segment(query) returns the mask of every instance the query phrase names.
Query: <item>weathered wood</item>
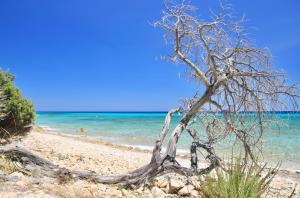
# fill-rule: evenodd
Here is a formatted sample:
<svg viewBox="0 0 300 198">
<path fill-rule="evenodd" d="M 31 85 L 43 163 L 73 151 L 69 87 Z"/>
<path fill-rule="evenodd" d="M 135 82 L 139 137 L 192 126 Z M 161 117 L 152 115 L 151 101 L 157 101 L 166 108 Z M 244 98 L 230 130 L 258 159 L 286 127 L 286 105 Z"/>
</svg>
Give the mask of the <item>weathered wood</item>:
<svg viewBox="0 0 300 198">
<path fill-rule="evenodd" d="M 15 145 L 9 145 L 7 146 L 0 146 L 0 154 L 5 156 L 8 160 L 11 160 L 18 163 L 17 164 L 22 167 L 15 167 L 24 173 L 29 175 L 33 173 L 34 172 L 38 171 L 40 175 L 56 178 L 60 176 L 61 173 L 65 174 L 66 170 L 68 172 L 65 168 L 61 168 L 46 160 L 22 148 Z"/>
<path fill-rule="evenodd" d="M 99 183 L 110 184 L 117 184 L 117 183 L 130 186 L 133 185 L 140 185 L 143 181 L 151 179 L 160 173 L 164 171 L 168 171 L 173 170 L 178 173 L 182 174 L 186 174 L 187 170 L 178 166 L 169 164 L 164 169 L 155 163 L 150 164 L 143 167 L 127 174 L 115 176 L 101 176 L 93 172 L 75 171 L 71 171 L 65 168 L 62 168 L 52 163 L 37 156 L 22 148 L 15 146 L 11 146 L 7 147 L 0 147 L 0 155 L 4 155 L 7 159 L 16 160 L 23 167 L 18 167 L 24 174 L 30 175 L 39 170 L 38 175 L 32 175 L 37 177 L 41 177 L 48 176 L 46 177 L 56 178 L 60 180 L 74 180 L 78 179 L 87 180 Z"/>
<path fill-rule="evenodd" d="M 176 153 L 176 149 L 177 143 L 179 138 L 182 133 L 186 128 L 191 119 L 195 116 L 199 110 L 210 98 L 216 89 L 216 87 L 214 86 L 209 86 L 203 95 L 198 101 L 194 103 L 188 112 L 183 117 L 180 122 L 174 130 L 169 141 L 167 146 L 167 150 L 164 156 L 165 157 L 169 156 L 171 159 L 171 160 L 175 159 Z"/>
<path fill-rule="evenodd" d="M 156 142 L 152 153 L 152 157 L 150 163 L 127 174 L 112 176 L 100 176 L 93 172 L 71 171 L 65 168 L 61 168 L 54 164 L 37 156 L 22 148 L 13 145 L 4 147 L 0 147 L 0 153 L 12 159 L 17 159 L 22 165 L 23 172 L 30 174 L 36 169 L 40 170 L 40 175 L 56 178 L 63 180 L 74 179 L 82 179 L 100 183 L 111 184 L 115 184 L 117 183 L 125 185 L 134 186 L 140 185 L 142 182 L 151 180 L 155 176 L 167 173 L 172 171 L 184 175 L 191 175 L 194 173 L 190 169 L 183 167 L 176 163 L 175 159 L 176 155 L 176 145 L 179 137 L 186 127 L 188 122 L 204 103 L 212 92 L 207 91 L 199 101 L 195 103 L 195 107 L 191 108 L 191 112 L 187 113 L 181 120 L 179 124 L 175 129 L 168 143 L 166 152 L 161 155 L 162 144 L 169 130 L 171 119 L 173 114 L 180 111 L 179 108 L 170 110 L 166 116 L 165 120 L 165 124 Z"/>
<path fill-rule="evenodd" d="M 194 173 L 190 169 L 183 167 L 176 163 L 172 157 L 176 158 L 175 157 L 176 151 L 176 145 L 178 138 L 176 135 L 178 132 L 178 127 L 174 130 L 172 138 L 173 140 L 168 142 L 168 147 L 175 146 L 171 156 L 168 155 L 169 149 L 163 154 L 160 153 L 162 148 L 162 144 L 169 130 L 169 126 L 171 121 L 172 115 L 176 112 L 180 111 L 180 109 L 173 109 L 168 112 L 165 120 L 165 124 L 159 137 L 156 142 L 154 149 L 153 148 L 152 158 L 149 164 L 142 167 L 126 174 L 113 176 L 101 176 L 93 172 L 71 171 L 65 168 L 62 168 L 20 147 L 13 145 L 0 147 L 0 154 L 4 155 L 12 160 L 17 160 L 22 166 L 22 171 L 30 175 L 34 170 L 38 169 L 40 173 L 40 176 L 44 176 L 56 178 L 63 180 L 74 179 L 78 179 L 89 180 L 95 182 L 109 184 L 114 184 L 118 183 L 123 185 L 136 186 L 140 185 L 142 182 L 151 180 L 153 177 L 170 172 L 175 172 L 179 174 L 186 175 L 191 175 Z M 180 127 L 181 131 L 185 129 Z"/>
<path fill-rule="evenodd" d="M 169 127 L 171 122 L 172 115 L 175 113 L 180 111 L 180 108 L 176 108 L 178 109 L 173 109 L 168 112 L 165 119 L 165 123 L 161 133 L 160 134 L 159 138 L 156 140 L 154 149 L 153 149 L 151 162 L 159 162 L 161 159 L 160 153 L 161 151 L 162 144 L 166 136 L 169 131 Z"/>
</svg>

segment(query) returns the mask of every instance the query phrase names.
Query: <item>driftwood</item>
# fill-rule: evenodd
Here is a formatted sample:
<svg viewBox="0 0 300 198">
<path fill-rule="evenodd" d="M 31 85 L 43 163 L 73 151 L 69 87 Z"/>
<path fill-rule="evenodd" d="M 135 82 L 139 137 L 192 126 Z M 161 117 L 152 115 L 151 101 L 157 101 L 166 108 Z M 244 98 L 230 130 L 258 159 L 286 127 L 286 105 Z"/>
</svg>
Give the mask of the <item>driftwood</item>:
<svg viewBox="0 0 300 198">
<path fill-rule="evenodd" d="M 49 177 L 56 178 L 60 176 L 61 174 L 65 174 L 68 172 L 67 169 L 61 168 L 46 160 L 20 147 L 13 145 L 8 145 L 6 146 L 1 146 L 0 149 L 0 155 L 3 156 L 8 160 L 9 160 L 14 163 L 16 169 L 17 169 L 25 174 L 30 175 L 35 174 L 32 172 L 40 172 L 37 174 Z"/>
<path fill-rule="evenodd" d="M 212 165 L 205 169 L 200 170 L 183 167 L 175 160 L 176 152 L 176 144 L 180 133 L 182 132 L 184 123 L 180 123 L 177 128 L 173 133 L 168 145 L 166 152 L 162 154 L 161 151 L 162 147 L 162 143 L 168 133 L 172 115 L 181 109 L 174 109 L 169 111 L 165 120 L 165 124 L 152 152 L 152 158 L 149 164 L 127 174 L 115 176 L 101 176 L 93 172 L 71 171 L 65 168 L 62 168 L 18 146 L 6 146 L 0 147 L 0 155 L 6 156 L 6 158 L 16 162 L 19 170 L 24 173 L 30 175 L 37 172 L 41 176 L 45 176 L 58 179 L 65 181 L 72 179 L 83 179 L 99 183 L 112 184 L 117 184 L 117 183 L 133 187 L 137 187 L 144 182 L 150 180 L 156 176 L 172 172 L 187 176 L 191 176 L 195 174 L 201 174 L 206 173 L 218 164 L 218 159 L 211 150 L 211 149 L 208 145 L 204 145 L 198 142 L 193 142 L 198 147 L 203 147 L 210 153 L 209 158 L 212 162 Z M 182 122 L 187 120 L 185 117 Z"/>
<path fill-rule="evenodd" d="M 133 187 L 150 180 L 154 177 L 171 171 L 187 176 L 195 174 L 205 174 L 221 163 L 213 148 L 213 144 L 220 142 L 231 135 L 241 144 L 245 154 L 245 159 L 256 160 L 253 156 L 253 149 L 260 143 L 266 128 L 272 120 L 272 112 L 289 109 L 294 111 L 297 106 L 298 89 L 296 85 L 286 85 L 285 76 L 281 73 L 271 70 L 271 59 L 267 50 L 256 47 L 250 39 L 241 24 L 245 19 L 235 21 L 230 12 L 231 8 L 221 4 L 221 10 L 219 14 L 212 13 L 211 22 L 199 19 L 194 7 L 184 2 L 177 3 L 171 0 L 166 0 L 162 19 L 155 24 L 165 31 L 165 37 L 172 45 L 172 53 L 169 59 L 175 63 L 185 65 L 187 76 L 200 85 L 203 91 L 201 95 L 196 94 L 193 98 L 185 100 L 182 108 L 170 110 L 166 117 L 164 126 L 154 146 L 151 161 L 146 165 L 127 174 L 116 176 L 100 176 L 90 172 L 71 172 L 56 166 L 19 148 L 0 148 L 0 153 L 15 153 L 29 171 L 36 166 L 41 167 L 44 174 L 54 177 L 71 177 L 109 184 L 119 183 Z M 177 143 L 183 132 L 188 132 L 193 138 L 191 149 L 191 168 L 182 167 L 176 160 Z M 169 131 L 172 115 L 180 111 L 183 115 L 175 128 L 166 144 L 166 150 L 162 153 L 162 145 Z M 198 169 L 197 147 L 207 151 L 210 164 L 206 169 Z M 197 121 L 202 125 L 206 136 L 201 136 L 202 140 L 197 137 L 197 130 L 191 125 Z"/>
</svg>

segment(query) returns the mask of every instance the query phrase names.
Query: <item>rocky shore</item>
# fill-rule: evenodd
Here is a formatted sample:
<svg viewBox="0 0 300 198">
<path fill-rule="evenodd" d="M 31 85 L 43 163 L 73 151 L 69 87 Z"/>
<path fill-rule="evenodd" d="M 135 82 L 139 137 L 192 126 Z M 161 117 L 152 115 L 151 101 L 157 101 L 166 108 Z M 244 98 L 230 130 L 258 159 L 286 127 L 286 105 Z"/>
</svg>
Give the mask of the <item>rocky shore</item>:
<svg viewBox="0 0 300 198">
<path fill-rule="evenodd" d="M 148 163 L 151 156 L 149 151 L 130 147 L 114 145 L 108 142 L 97 140 L 88 139 L 81 136 L 71 136 L 63 134 L 47 132 L 36 129 L 25 138 L 19 142 L 20 146 L 62 167 L 65 167 L 71 170 L 84 170 L 93 171 L 101 175 L 105 175 L 120 174 L 128 172 Z M 135 190 L 126 189 L 118 185 L 111 185 L 97 184 L 86 181 L 69 181 L 65 182 L 47 178 L 41 178 L 27 175 L 23 173 L 12 170 L 0 171 L 0 197 L 145 197 L 203 197 L 201 190 L 201 184 L 196 177 L 188 178 L 173 174 L 163 176 L 156 178 L 154 182 L 142 188 Z M 289 197 L 295 188 L 293 197 L 300 197 L 300 172 L 294 171 L 280 170 L 278 174 L 273 180 L 268 197 Z M 184 157 L 179 157 L 179 163 L 188 166 L 190 161 Z M 5 161 L 0 158 L 0 166 L 4 166 Z"/>
</svg>

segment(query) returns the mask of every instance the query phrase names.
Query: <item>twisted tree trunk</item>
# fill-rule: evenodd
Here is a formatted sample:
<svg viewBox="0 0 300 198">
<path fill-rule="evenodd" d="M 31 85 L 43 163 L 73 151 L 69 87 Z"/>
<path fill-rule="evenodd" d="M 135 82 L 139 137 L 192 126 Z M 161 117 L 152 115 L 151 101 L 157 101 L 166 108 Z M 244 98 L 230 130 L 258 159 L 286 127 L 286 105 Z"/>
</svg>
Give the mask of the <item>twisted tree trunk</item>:
<svg viewBox="0 0 300 198">
<path fill-rule="evenodd" d="M 170 172 L 175 172 L 184 175 L 191 175 L 195 173 L 195 170 L 183 167 L 178 164 L 175 159 L 176 157 L 176 149 L 178 140 L 183 131 L 187 128 L 188 124 L 205 102 L 207 102 L 215 89 L 213 86 L 208 88 L 201 98 L 191 107 L 190 111 L 185 114 L 174 130 L 168 142 L 165 153 L 161 154 L 162 146 L 164 140 L 168 132 L 172 117 L 173 114 L 180 111 L 180 109 L 171 109 L 166 116 L 164 126 L 158 138 L 155 143 L 150 163 L 138 169 L 123 175 L 111 176 L 100 176 L 94 173 L 88 172 L 70 171 L 64 168 L 61 168 L 27 151 L 16 146 L 0 147 L 0 154 L 16 158 L 21 163 L 23 172 L 30 174 L 34 169 L 38 168 L 43 176 L 58 178 L 65 180 L 72 178 L 73 179 L 85 179 L 100 183 L 111 184 L 115 184 L 117 183 L 133 187 L 139 186 L 143 182 L 151 180 L 153 177 Z"/>
</svg>

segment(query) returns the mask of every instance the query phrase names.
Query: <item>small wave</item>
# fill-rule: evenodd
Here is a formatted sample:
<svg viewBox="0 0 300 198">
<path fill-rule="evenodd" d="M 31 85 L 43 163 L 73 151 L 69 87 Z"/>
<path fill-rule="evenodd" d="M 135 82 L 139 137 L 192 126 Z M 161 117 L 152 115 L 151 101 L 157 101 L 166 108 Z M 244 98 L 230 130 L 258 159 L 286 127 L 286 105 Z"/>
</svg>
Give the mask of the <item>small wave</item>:
<svg viewBox="0 0 300 198">
<path fill-rule="evenodd" d="M 153 151 L 151 150 L 153 150 L 153 146 L 140 145 L 126 144 L 120 144 L 127 147 L 139 148 L 138 149 Z M 184 149 L 178 148 L 177 150 L 177 154 L 185 154 L 189 153 L 189 150 L 188 149 Z M 165 152 L 166 150 L 166 148 L 164 147 L 162 147 L 162 152 Z"/>
<path fill-rule="evenodd" d="M 59 131 L 61 130 L 57 128 L 53 128 L 49 126 L 45 125 L 39 125 L 37 126 L 45 130 L 50 131 Z"/>
<path fill-rule="evenodd" d="M 137 149 L 147 150 L 151 151 L 153 148 L 154 147 L 143 145 L 138 145 L 124 144 L 120 144 L 120 145 L 128 147 L 139 148 Z"/>
</svg>

